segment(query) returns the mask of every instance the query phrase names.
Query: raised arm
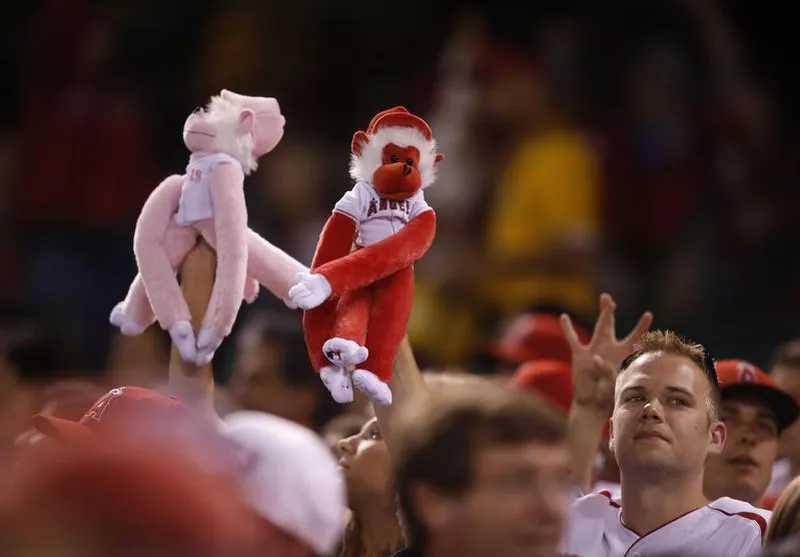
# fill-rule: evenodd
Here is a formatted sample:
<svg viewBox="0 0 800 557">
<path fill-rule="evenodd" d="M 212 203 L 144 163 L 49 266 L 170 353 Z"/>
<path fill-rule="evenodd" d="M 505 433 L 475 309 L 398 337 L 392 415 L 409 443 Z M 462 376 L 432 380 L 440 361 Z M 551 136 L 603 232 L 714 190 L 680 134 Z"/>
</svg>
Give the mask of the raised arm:
<svg viewBox="0 0 800 557">
<path fill-rule="evenodd" d="M 382 435 L 391 454 L 394 446 L 394 439 L 392 433 L 392 416 L 400 409 L 407 405 L 410 400 L 427 392 L 428 388 L 424 381 L 415 359 L 407 335 L 398 348 L 394 363 L 394 367 L 391 385 L 392 395 L 392 404 L 386 406 L 375 404 L 374 409 Z"/>
<path fill-rule="evenodd" d="M 615 328 L 615 302 L 608 293 L 600 296 L 600 311 L 590 342 L 585 345 L 581 343 L 568 316 L 561 315 L 562 329 L 571 348 L 572 362 L 573 400 L 569 416 L 567 442 L 571 452 L 574 478 L 582 492 L 588 493 L 592 485 L 592 471 L 597 449 L 603 437 L 603 431 L 613 411 L 615 381 L 623 361 L 633 350 L 634 344 L 652 322 L 652 315 L 648 312 L 644 313 L 633 331 L 621 340 L 617 340 Z"/>
<path fill-rule="evenodd" d="M 313 272 L 323 275 L 330 284 L 333 297 L 361 288 L 393 274 L 420 259 L 429 248 L 435 235 L 436 219 L 434 212 L 430 210 L 419 215 L 400 231 L 375 244 L 356 251 L 344 257 L 330 261 L 317 268 L 312 268 Z"/>
</svg>

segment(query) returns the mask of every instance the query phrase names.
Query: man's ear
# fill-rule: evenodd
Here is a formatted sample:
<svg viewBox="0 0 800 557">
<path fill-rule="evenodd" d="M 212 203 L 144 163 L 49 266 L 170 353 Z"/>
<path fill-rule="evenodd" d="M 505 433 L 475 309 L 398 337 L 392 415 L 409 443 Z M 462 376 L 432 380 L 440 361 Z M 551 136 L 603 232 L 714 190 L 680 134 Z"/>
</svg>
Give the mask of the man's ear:
<svg viewBox="0 0 800 557">
<path fill-rule="evenodd" d="M 454 498 L 427 484 L 417 484 L 411 488 L 411 493 L 416 513 L 427 531 L 435 530 L 444 526 L 452 521 L 458 508 L 457 502 Z"/>
<path fill-rule="evenodd" d="M 608 445 L 609 450 L 612 454 L 614 451 L 614 436 L 613 417 L 608 419 L 608 424 L 609 422 Z"/>
<path fill-rule="evenodd" d="M 249 109 L 243 109 L 240 111 L 236 131 L 237 135 L 245 135 L 251 133 L 255 125 L 255 113 Z"/>
<path fill-rule="evenodd" d="M 724 448 L 727 437 L 727 430 L 725 424 L 720 421 L 713 421 L 709 430 L 709 447 L 708 454 L 720 454 Z"/>
<path fill-rule="evenodd" d="M 363 147 L 370 141 L 366 133 L 362 131 L 357 131 L 354 135 L 352 139 L 351 146 L 351 152 L 356 156 L 360 156 L 362 153 Z"/>
</svg>

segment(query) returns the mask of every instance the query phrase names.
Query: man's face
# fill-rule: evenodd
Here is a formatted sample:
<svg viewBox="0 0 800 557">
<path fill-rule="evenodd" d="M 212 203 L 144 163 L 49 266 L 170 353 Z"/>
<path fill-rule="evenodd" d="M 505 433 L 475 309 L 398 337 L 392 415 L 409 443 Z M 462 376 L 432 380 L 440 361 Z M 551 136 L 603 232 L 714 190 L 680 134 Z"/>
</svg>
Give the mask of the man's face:
<svg viewBox="0 0 800 557">
<path fill-rule="evenodd" d="M 448 503 L 455 506 L 442 526 L 442 534 L 457 540 L 463 555 L 502 555 L 506 557 L 541 557 L 554 555 L 560 539 L 568 500 L 569 484 L 568 456 L 564 447 L 529 443 L 514 445 L 490 445 L 478 450 L 474 457 L 473 482 L 469 490 L 456 500 Z"/>
<path fill-rule="evenodd" d="M 617 382 L 610 441 L 622 476 L 642 474 L 678 474 L 702 470 L 708 453 L 721 450 L 725 435 L 724 425 L 719 422 L 710 423 L 707 407 L 710 386 L 702 371 L 686 357 L 655 352 L 640 356 L 621 374 Z"/>
<path fill-rule="evenodd" d="M 780 438 L 780 454 L 795 462 L 800 462 L 800 418 L 783 431 Z M 800 405 L 800 369 L 796 369 L 779 366 L 772 371 L 772 377 L 779 386 L 796 400 Z"/>
<path fill-rule="evenodd" d="M 709 455 L 704 478 L 704 489 L 707 496 L 713 499 L 725 496 L 756 504 L 760 499 L 770 482 L 773 465 L 778 453 L 778 429 L 775 416 L 765 403 L 753 398 L 735 398 L 722 401 L 720 415 L 727 428 L 727 439 L 723 451 L 716 455 Z"/>
</svg>

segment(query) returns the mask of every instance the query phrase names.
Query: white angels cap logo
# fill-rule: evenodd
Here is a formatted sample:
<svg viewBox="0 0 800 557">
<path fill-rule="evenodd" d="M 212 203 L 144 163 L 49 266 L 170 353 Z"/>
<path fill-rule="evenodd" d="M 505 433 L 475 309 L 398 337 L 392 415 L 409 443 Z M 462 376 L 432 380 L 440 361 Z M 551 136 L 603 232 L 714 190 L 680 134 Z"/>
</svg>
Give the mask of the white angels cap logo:
<svg viewBox="0 0 800 557">
<path fill-rule="evenodd" d="M 750 365 L 741 361 L 737 366 L 738 375 L 737 379 L 739 383 L 754 383 L 758 382 L 757 377 L 756 370 Z"/>
<path fill-rule="evenodd" d="M 95 404 L 86 414 L 87 417 L 99 422 L 112 400 L 116 399 L 124 394 L 124 387 L 120 387 L 111 390 L 97 402 Z"/>
</svg>

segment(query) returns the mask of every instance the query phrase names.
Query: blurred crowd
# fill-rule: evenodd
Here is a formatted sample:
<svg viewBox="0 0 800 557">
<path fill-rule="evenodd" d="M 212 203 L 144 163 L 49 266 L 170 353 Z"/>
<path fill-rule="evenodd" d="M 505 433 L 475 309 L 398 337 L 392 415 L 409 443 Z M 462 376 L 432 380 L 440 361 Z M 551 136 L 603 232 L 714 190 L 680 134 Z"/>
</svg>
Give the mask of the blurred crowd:
<svg viewBox="0 0 800 557">
<path fill-rule="evenodd" d="M 652 311 L 658 330 L 676 329 L 737 370 L 726 375 L 716 366 L 719 414 L 729 426 L 727 451 L 736 451 L 714 462 L 714 439 L 693 441 L 659 409 L 642 418 L 671 423 L 665 441 L 699 448 L 676 456 L 712 469 L 699 489 L 712 502 L 728 497 L 753 507 L 717 508 L 718 514 L 747 515 L 775 540 L 791 538 L 798 528 L 800 441 L 791 400 L 800 401 L 800 266 L 791 254 L 800 235 L 796 111 L 785 52 L 787 25 L 758 6 L 709 0 L 513 3 L 412 1 L 401 4 L 334 2 L 44 0 L 10 6 L 1 45 L 8 78 L 0 121 L 0 460 L 9 484 L 0 527 L 4 556 L 130 555 L 383 557 L 407 547 L 410 555 L 550 555 L 565 528 L 568 489 L 576 487 L 633 509 L 620 494 L 620 470 L 603 425 L 622 403 L 600 383 L 595 355 L 618 375 L 628 354 L 665 353 L 714 374 L 690 344 L 664 343 L 651 350 L 618 340 L 602 316 L 614 313 L 618 330 L 633 330 L 643 310 Z M 266 293 L 245 308 L 214 359 L 213 415 L 159 419 L 165 406 L 185 408 L 169 396 L 170 340 L 156 325 L 137 337 L 121 337 L 107 320 L 136 272 L 132 248 L 135 219 L 152 188 L 186 164 L 180 127 L 188 114 L 222 89 L 277 97 L 287 121 L 285 138 L 245 183 L 250 227 L 308 265 L 334 201 L 351 186 L 347 172 L 350 138 L 377 111 L 400 103 L 427 119 L 446 158 L 426 196 L 437 215 L 437 239 L 417 267 L 414 308 L 396 369 L 411 380 L 394 389 L 393 409 L 374 408 L 360 395 L 347 407 L 333 402 L 308 361 L 299 313 Z M 510 499 L 492 499 L 474 485 L 480 443 L 545 446 L 493 487 Z M 128 398 L 134 399 L 117 435 L 91 431 Z M 592 392 L 591 427 L 573 421 L 583 387 Z M 441 494 L 483 496 L 452 512 Z M 564 554 L 615 555 L 618 549 L 569 549 Z M 594 344 L 601 324 L 615 351 Z M 535 493 L 530 511 L 510 493 Z M 687 551 L 658 544 L 640 555 Z M 570 314 L 574 337 L 565 336 L 561 313 Z M 398 507 L 415 509 L 410 522 L 398 520 Z M 425 434 L 411 415 L 431 416 Z M 612 306 L 596 303 L 601 291 L 613 295 Z M 764 389 L 738 395 L 743 381 Z M 64 451 L 61 425 L 75 436 Z M 780 512 L 768 514 L 786 488 Z M 472 420 L 463 434 L 452 424 Z"/>
</svg>

